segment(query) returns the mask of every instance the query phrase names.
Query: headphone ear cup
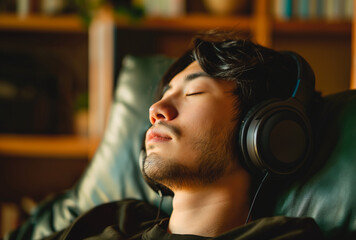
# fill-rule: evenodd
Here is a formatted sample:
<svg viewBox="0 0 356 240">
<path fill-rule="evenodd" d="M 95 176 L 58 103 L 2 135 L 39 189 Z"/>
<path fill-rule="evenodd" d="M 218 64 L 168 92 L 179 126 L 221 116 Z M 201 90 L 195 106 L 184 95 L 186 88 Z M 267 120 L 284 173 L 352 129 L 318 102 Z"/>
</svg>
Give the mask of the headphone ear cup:
<svg viewBox="0 0 356 240">
<path fill-rule="evenodd" d="M 308 157 L 311 151 L 311 130 L 309 120 L 294 99 L 290 99 L 285 101 L 272 100 L 259 104 L 249 112 L 241 123 L 240 134 L 240 147 L 243 160 L 252 172 L 260 171 L 266 171 L 280 175 L 285 175 L 293 173 L 299 169 Z"/>
<path fill-rule="evenodd" d="M 249 171 L 254 174 L 259 174 L 261 173 L 261 169 L 254 164 L 251 159 L 248 152 L 247 141 L 247 133 L 250 125 L 254 117 L 262 109 L 269 104 L 276 101 L 278 101 L 274 99 L 264 101 L 252 107 L 246 114 L 240 124 L 239 138 L 240 158 L 241 163 L 245 166 L 246 166 Z"/>
</svg>

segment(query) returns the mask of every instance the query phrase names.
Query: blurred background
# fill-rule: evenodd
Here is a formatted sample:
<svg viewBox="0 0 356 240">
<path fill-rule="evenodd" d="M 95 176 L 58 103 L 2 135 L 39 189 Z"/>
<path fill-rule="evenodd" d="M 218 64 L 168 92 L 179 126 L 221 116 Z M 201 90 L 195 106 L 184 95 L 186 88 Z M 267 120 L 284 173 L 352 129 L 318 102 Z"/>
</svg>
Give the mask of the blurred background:
<svg viewBox="0 0 356 240">
<path fill-rule="evenodd" d="M 0 0 L 0 234 L 13 229 L 24 221 L 29 212 L 39 201 L 70 188 L 80 176 L 95 152 L 104 130 L 122 58 L 128 54 L 140 55 L 157 54 L 177 57 L 189 48 L 191 37 L 197 32 L 216 28 L 237 31 L 263 45 L 279 50 L 296 50 L 309 61 L 316 73 L 316 88 L 325 95 L 356 87 L 353 71 L 354 20 L 354 0 L 162 0 Z"/>
</svg>

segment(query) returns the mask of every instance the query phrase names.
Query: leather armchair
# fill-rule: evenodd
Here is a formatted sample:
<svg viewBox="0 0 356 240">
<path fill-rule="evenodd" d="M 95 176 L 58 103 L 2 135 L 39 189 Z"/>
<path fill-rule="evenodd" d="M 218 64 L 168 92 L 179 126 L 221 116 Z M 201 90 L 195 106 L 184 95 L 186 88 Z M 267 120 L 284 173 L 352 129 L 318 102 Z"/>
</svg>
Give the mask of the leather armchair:
<svg viewBox="0 0 356 240">
<path fill-rule="evenodd" d="M 110 119 L 102 142 L 90 164 L 78 183 L 73 188 L 51 200 L 40 204 L 35 210 L 28 221 L 17 230 L 8 235 L 8 239 L 38 239 L 64 228 L 76 217 L 87 210 L 102 203 L 127 198 L 139 198 L 158 205 L 160 199 L 148 186 L 144 181 L 139 170 L 139 155 L 143 135 L 149 126 L 148 115 L 148 108 L 152 102 L 155 89 L 163 73 L 172 62 L 169 58 L 159 56 L 147 57 L 126 56 L 123 61 L 113 102 Z M 318 103 L 312 115 L 312 122 L 315 139 L 313 156 L 310 163 L 303 172 L 303 176 L 286 182 L 276 180 L 271 182 L 273 197 L 268 197 L 272 192 L 265 191 L 260 194 L 257 208 L 269 208 L 270 214 L 276 215 L 299 216 L 310 216 L 314 218 L 328 239 L 356 239 L 356 196 L 353 185 L 356 181 L 356 91 L 347 91 L 342 93 L 325 97 Z M 162 210 L 168 213 L 171 211 L 171 198 L 164 199 Z M 268 203 L 263 199 L 271 199 Z"/>
</svg>

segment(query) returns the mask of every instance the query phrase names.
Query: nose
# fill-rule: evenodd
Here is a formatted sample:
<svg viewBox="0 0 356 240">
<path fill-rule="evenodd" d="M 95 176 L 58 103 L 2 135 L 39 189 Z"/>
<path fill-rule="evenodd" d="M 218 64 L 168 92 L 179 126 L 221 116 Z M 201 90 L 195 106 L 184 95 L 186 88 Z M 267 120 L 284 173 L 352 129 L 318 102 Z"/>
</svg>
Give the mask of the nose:
<svg viewBox="0 0 356 240">
<path fill-rule="evenodd" d="M 168 101 L 164 100 L 160 100 L 152 105 L 149 110 L 149 115 L 151 124 L 153 124 L 157 121 L 159 120 L 162 121 L 170 121 L 174 119 L 178 116 L 178 112 L 176 108 L 173 104 Z"/>
</svg>

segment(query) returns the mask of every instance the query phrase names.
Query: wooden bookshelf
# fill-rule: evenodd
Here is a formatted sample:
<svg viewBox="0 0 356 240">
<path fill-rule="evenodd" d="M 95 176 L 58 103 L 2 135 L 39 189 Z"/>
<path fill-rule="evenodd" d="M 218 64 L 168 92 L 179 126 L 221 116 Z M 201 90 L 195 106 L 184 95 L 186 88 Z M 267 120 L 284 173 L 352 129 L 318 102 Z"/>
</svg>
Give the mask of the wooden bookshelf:
<svg viewBox="0 0 356 240">
<path fill-rule="evenodd" d="M 75 135 L 24 135 L 0 134 L 0 156 L 14 156 L 34 158 L 38 157 L 43 159 L 48 158 L 88 159 L 92 157 L 99 143 L 98 139 L 86 137 L 82 137 Z M 20 17 L 16 14 L 4 13 L 0 13 L 0 31 L 11 32 L 25 33 L 29 34 L 34 33 L 44 33 L 44 36 L 48 34 L 75 34 L 79 33 L 87 34 L 88 30 L 81 18 L 76 14 L 50 16 L 38 14 L 34 14 L 24 17 Z"/>
<path fill-rule="evenodd" d="M 217 28 L 222 29 L 234 29 L 242 31 L 251 31 L 253 24 L 251 17 L 245 16 L 241 16 L 219 17 L 213 16 L 206 14 L 189 14 L 184 16 L 171 18 L 157 17 L 147 17 L 136 21 L 125 18 L 119 17 L 115 17 L 115 23 L 118 28 L 124 28 L 131 29 L 142 30 L 181 31 L 187 32 L 188 31 L 194 31 L 192 32 Z"/>
<path fill-rule="evenodd" d="M 61 33 L 70 32 L 79 32 L 88 31 L 85 25 L 78 15 L 60 15 L 54 16 L 38 15 L 31 15 L 24 17 L 20 17 L 15 14 L 0 14 L 0 30 L 23 31 L 36 31 L 57 32 Z"/>
<path fill-rule="evenodd" d="M 48 158 L 60 158 L 83 159 L 91 157 L 91 156 L 95 150 L 91 149 L 91 146 L 97 146 L 100 140 L 98 139 L 90 139 L 86 137 L 81 137 L 73 135 L 57 135 L 53 136 L 45 135 L 10 135 L 0 134 L 0 155 L 11 156 L 33 157 Z"/>
<path fill-rule="evenodd" d="M 294 34 L 303 35 L 327 35 L 331 36 L 340 35 L 344 35 L 349 36 L 351 33 L 352 25 L 351 21 L 344 20 L 336 21 L 311 20 L 305 21 L 307 20 L 291 20 L 287 21 L 279 20 L 274 20 L 272 23 L 272 28 L 274 33 L 279 34 L 289 34 L 296 35 Z"/>
</svg>

